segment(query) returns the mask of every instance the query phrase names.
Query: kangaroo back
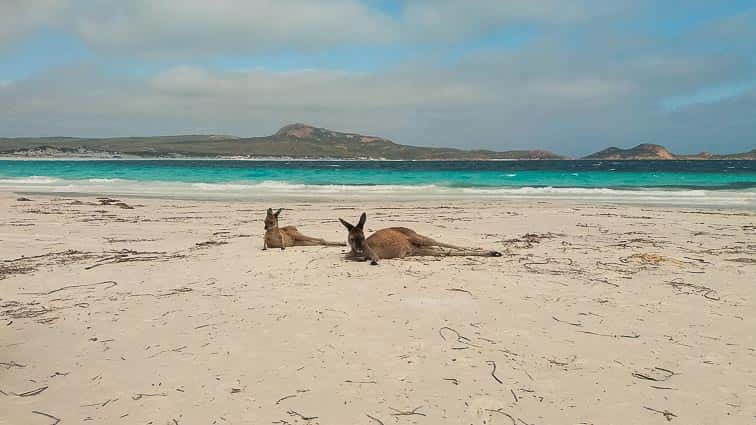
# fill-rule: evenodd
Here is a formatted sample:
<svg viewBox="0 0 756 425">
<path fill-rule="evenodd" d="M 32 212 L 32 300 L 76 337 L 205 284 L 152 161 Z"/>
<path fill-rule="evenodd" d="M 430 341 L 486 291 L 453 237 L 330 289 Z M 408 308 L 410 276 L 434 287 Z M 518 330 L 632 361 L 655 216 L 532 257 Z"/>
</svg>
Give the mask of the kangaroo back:
<svg viewBox="0 0 756 425">
<path fill-rule="evenodd" d="M 440 242 L 404 227 L 395 227 L 378 230 L 366 239 L 363 230 L 367 215 L 363 212 L 357 225 L 353 225 L 340 218 L 341 223 L 349 230 L 348 239 L 351 250 L 347 255 L 347 259 L 356 260 L 371 260 L 371 264 L 376 265 L 379 259 L 403 258 L 409 256 L 490 256 L 499 257 L 502 253 L 476 248 L 466 248 Z"/>
<path fill-rule="evenodd" d="M 365 242 L 369 250 L 373 252 L 377 257 L 381 259 L 402 258 L 411 254 L 414 248 L 412 240 L 419 236 L 412 230 L 405 228 L 385 228 L 377 231 L 367 238 Z"/>
</svg>

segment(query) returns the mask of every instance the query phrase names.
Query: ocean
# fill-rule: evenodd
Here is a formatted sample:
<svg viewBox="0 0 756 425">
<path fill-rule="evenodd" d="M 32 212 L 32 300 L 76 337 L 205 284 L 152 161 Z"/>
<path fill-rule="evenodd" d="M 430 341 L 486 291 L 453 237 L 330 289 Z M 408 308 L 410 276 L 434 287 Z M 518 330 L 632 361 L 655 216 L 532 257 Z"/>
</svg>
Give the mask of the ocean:
<svg viewBox="0 0 756 425">
<path fill-rule="evenodd" d="M 565 199 L 593 202 L 756 208 L 756 161 L 601 161 L 591 160 L 569 161 L 282 161 L 218 160 L 0 160 L 0 190 L 27 193 L 84 194 L 115 196 L 138 196 L 192 199 L 262 200 L 326 200 L 353 199 L 357 200 L 488 199 Z"/>
</svg>

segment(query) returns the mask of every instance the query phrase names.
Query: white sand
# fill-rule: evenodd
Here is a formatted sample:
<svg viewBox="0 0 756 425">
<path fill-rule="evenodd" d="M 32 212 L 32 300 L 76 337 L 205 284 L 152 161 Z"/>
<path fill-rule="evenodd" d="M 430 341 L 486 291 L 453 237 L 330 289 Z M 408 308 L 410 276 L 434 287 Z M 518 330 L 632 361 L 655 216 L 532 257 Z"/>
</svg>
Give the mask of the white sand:
<svg viewBox="0 0 756 425">
<path fill-rule="evenodd" d="M 270 205 L 238 203 L 125 199 L 134 209 L 95 205 L 95 198 L 64 199 L 36 196 L 23 203 L 7 192 L 0 199 L 0 343 L 0 424 L 53 424 L 58 417 L 63 423 L 142 424 L 668 424 L 754 424 L 756 415 L 756 215 L 749 212 L 579 205 L 574 203 L 437 202 L 377 204 L 333 203 Z M 261 251 L 264 211 L 268 206 L 289 208 L 282 213 L 281 225 L 296 224 L 304 234 L 338 240 L 347 238 L 336 217 L 354 221 L 367 210 L 369 231 L 400 224 L 442 241 L 505 251 L 503 258 L 423 258 L 383 261 L 379 266 L 343 261 L 344 248 L 295 248 Z M 552 236 L 519 242 L 527 232 Z"/>
</svg>

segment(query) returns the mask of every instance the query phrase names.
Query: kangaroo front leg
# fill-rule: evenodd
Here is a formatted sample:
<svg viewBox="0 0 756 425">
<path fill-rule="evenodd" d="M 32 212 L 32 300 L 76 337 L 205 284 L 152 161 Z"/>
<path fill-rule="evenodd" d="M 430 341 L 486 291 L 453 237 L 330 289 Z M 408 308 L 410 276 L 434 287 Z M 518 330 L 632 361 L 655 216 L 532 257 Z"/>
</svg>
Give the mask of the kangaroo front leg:
<svg viewBox="0 0 756 425">
<path fill-rule="evenodd" d="M 367 246 L 365 248 L 365 254 L 371 261 L 370 265 L 378 265 L 378 262 L 379 258 L 372 249 Z"/>
<path fill-rule="evenodd" d="M 351 250 L 345 255 L 345 259 L 353 261 L 366 261 L 367 259 L 364 255 L 356 253 L 355 251 Z"/>
</svg>

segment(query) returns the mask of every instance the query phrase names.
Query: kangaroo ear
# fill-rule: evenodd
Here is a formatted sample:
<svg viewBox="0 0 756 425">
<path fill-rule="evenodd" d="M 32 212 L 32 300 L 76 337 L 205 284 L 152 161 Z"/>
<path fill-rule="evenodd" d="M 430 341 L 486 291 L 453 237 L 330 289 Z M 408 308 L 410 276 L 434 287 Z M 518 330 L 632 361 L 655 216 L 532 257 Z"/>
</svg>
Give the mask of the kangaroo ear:
<svg viewBox="0 0 756 425">
<path fill-rule="evenodd" d="M 278 210 L 274 215 L 277 217 L 279 216 L 282 210 L 282 209 L 283 208 L 279 209 Z"/>
<path fill-rule="evenodd" d="M 346 227 L 350 232 L 354 227 L 354 226 L 344 220 L 340 218 L 339 219 L 339 220 L 345 228 Z"/>
<path fill-rule="evenodd" d="M 366 221 L 366 213 L 363 212 L 357 225 L 355 226 L 358 228 L 362 230 Z"/>
</svg>

